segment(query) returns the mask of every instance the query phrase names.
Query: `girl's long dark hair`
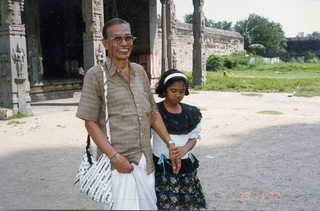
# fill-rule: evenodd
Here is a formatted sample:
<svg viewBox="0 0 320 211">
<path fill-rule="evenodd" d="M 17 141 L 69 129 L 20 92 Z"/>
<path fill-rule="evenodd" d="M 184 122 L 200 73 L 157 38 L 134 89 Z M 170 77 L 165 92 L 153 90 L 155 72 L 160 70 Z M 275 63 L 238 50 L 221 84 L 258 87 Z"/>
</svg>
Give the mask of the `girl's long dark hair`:
<svg viewBox="0 0 320 211">
<path fill-rule="evenodd" d="M 156 85 L 156 90 L 155 90 L 158 95 L 158 97 L 163 98 L 165 97 L 165 94 L 164 94 L 169 86 L 170 86 L 177 81 L 181 81 L 185 83 L 186 89 L 185 94 L 186 96 L 190 94 L 189 93 L 188 89 L 189 85 L 188 81 L 185 77 L 179 76 L 178 76 L 171 78 L 164 84 L 164 81 L 166 77 L 174 73 L 179 73 L 183 74 L 182 72 L 176 69 L 171 69 L 167 71 L 161 76 L 161 77 L 159 81 Z"/>
</svg>

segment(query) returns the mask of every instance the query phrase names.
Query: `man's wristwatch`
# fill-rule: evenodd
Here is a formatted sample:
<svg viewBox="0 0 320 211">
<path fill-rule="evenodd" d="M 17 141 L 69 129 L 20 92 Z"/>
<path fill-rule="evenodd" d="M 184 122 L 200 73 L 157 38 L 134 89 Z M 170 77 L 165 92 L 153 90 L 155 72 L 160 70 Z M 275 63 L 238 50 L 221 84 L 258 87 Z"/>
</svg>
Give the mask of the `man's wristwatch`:
<svg viewBox="0 0 320 211">
<path fill-rule="evenodd" d="M 166 144 L 168 148 L 170 144 L 176 144 L 172 141 L 174 140 L 170 140 L 170 141 L 166 143 Z"/>
</svg>

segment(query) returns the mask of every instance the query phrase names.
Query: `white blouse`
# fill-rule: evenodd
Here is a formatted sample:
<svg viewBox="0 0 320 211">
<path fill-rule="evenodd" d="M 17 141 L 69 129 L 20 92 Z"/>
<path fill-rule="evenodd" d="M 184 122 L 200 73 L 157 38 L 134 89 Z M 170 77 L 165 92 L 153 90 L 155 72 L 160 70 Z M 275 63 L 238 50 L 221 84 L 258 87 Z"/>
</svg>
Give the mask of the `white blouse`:
<svg viewBox="0 0 320 211">
<path fill-rule="evenodd" d="M 194 130 L 193 130 L 187 134 L 176 135 L 170 134 L 169 134 L 171 138 L 177 147 L 182 146 L 184 146 L 188 141 L 190 139 L 196 138 L 197 140 L 200 139 L 200 135 L 199 134 L 201 130 L 202 127 L 201 122 L 199 122 Z M 163 154 L 164 154 L 165 157 L 169 159 L 169 150 L 167 146 L 157 133 L 152 129 L 153 149 L 153 154 L 158 157 L 162 156 L 160 155 Z M 186 159 L 192 151 L 192 150 L 188 152 L 182 157 L 182 159 Z"/>
</svg>

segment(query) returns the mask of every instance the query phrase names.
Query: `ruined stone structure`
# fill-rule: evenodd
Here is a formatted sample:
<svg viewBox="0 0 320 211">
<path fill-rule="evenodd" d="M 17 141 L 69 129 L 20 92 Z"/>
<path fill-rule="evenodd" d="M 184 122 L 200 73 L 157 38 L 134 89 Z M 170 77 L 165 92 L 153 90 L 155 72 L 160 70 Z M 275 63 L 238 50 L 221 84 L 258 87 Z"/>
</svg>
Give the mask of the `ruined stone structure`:
<svg viewBox="0 0 320 211">
<path fill-rule="evenodd" d="M 71 97 L 75 91 L 81 91 L 82 81 L 79 76 L 79 68 L 83 67 L 86 72 L 90 67 L 101 63 L 107 54 L 101 44 L 102 35 L 101 33 L 104 22 L 115 17 L 123 18 L 131 24 L 132 34 L 138 38 L 135 42 L 133 52 L 130 60 L 143 65 L 151 81 L 151 87 L 155 84 L 161 73 L 169 68 L 175 68 L 185 71 L 198 71 L 199 78 L 197 84 L 205 82 L 205 61 L 210 54 L 225 54 L 243 50 L 243 38 L 237 33 L 205 28 L 202 9 L 203 1 L 194 0 L 196 21 L 192 24 L 176 22 L 174 0 L 140 0 L 136 1 L 118 0 L 18 0 L 0 0 L 1 9 L 0 40 L 0 107 L 12 108 L 14 112 L 31 113 L 30 102 L 52 99 Z M 162 4 L 163 21 L 157 19 L 156 4 Z"/>
<path fill-rule="evenodd" d="M 239 33 L 235 32 L 205 27 L 204 40 L 203 46 L 205 56 L 204 61 L 211 55 L 225 55 L 244 50 L 243 41 L 243 37 Z M 187 23 L 177 22 L 176 24 L 174 42 L 175 42 L 174 55 L 173 57 L 176 62 L 175 67 L 180 70 L 184 71 L 191 72 L 193 68 L 193 45 L 194 41 L 192 25 Z M 156 55 L 161 55 L 161 47 L 162 43 L 161 40 L 162 36 L 161 21 L 162 20 L 158 19 L 158 30 L 156 46 Z M 159 59 L 157 66 L 161 67 L 161 60 Z"/>
</svg>

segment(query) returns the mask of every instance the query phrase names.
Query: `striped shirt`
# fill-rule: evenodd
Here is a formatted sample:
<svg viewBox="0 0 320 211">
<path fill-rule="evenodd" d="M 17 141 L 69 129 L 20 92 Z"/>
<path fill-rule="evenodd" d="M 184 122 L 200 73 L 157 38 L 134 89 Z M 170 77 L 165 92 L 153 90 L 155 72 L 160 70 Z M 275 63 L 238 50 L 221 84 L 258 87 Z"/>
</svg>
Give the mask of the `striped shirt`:
<svg viewBox="0 0 320 211">
<path fill-rule="evenodd" d="M 151 136 L 151 111 L 158 108 L 154 100 L 147 75 L 143 67 L 135 63 L 129 63 L 130 69 L 130 83 L 122 76 L 121 71 L 114 66 L 108 58 L 104 66 L 106 73 L 108 82 L 108 93 L 107 97 L 108 103 L 108 110 L 110 123 L 111 143 L 115 150 L 128 159 L 129 161 L 138 165 L 143 152 L 147 161 L 147 170 L 148 174 L 152 173 L 154 169 L 151 144 L 150 140 Z M 100 66 L 93 66 L 86 74 L 77 112 L 76 117 L 86 120 L 90 120 L 98 123 L 99 127 L 105 132 L 105 106 L 103 98 L 103 75 Z M 98 157 L 102 153 L 98 151 Z"/>
</svg>

